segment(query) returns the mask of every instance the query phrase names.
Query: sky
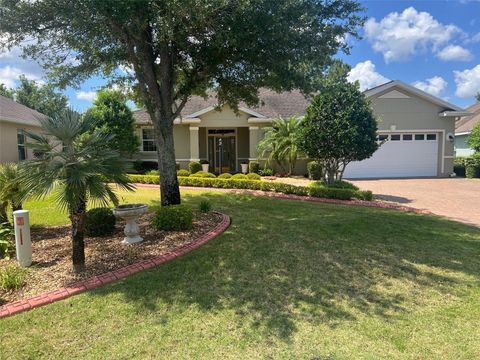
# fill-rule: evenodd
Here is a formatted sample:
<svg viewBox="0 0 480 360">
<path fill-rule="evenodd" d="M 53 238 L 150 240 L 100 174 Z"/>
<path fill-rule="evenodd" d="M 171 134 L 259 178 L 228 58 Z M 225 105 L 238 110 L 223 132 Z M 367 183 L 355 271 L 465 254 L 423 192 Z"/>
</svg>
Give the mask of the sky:
<svg viewBox="0 0 480 360">
<path fill-rule="evenodd" d="M 361 39 L 349 37 L 345 39 L 352 48 L 349 55 L 341 54 L 337 56 L 353 67 L 348 79 L 352 81 L 359 80 L 362 90 L 379 85 L 389 80 L 401 80 L 461 107 L 467 107 L 475 102 L 474 95 L 480 91 L 480 0 L 427 0 L 419 1 L 397 0 L 362 0 L 362 4 L 366 9 L 365 14 L 367 21 L 360 31 Z M 17 87 L 19 75 L 24 74 L 29 78 L 40 82 L 44 81 L 44 73 L 40 66 L 33 61 L 21 59 L 19 49 L 15 48 L 7 52 L 0 53 L 0 82 L 10 87 Z M 79 89 L 68 88 L 65 92 L 69 99 L 70 105 L 77 110 L 83 111 L 92 105 L 97 90 L 107 81 L 101 78 L 93 77 L 81 85 Z"/>
</svg>

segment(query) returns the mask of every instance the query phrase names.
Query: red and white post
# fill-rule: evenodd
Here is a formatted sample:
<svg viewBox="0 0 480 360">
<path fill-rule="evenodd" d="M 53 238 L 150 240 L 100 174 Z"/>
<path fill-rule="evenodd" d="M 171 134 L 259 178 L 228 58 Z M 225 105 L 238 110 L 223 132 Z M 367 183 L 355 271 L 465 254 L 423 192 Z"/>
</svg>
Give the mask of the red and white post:
<svg viewBox="0 0 480 360">
<path fill-rule="evenodd" d="M 16 252 L 17 259 L 21 267 L 27 267 L 31 265 L 32 261 L 32 250 L 30 233 L 29 212 L 28 210 L 18 210 L 13 212 L 14 226 L 15 232 Z"/>
</svg>

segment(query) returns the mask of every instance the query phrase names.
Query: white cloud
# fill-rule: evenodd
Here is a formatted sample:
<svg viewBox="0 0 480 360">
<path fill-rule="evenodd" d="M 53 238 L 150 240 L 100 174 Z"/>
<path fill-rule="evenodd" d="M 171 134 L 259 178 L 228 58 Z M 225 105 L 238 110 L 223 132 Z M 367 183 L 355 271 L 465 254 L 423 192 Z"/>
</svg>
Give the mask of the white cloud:
<svg viewBox="0 0 480 360">
<path fill-rule="evenodd" d="M 477 43 L 475 42 L 480 42 L 480 32 L 478 32 L 478 33 L 472 36 L 470 40 L 472 42 Z"/>
<path fill-rule="evenodd" d="M 426 12 L 418 12 L 414 7 L 409 7 L 401 13 L 393 12 L 389 14 L 378 22 L 374 18 L 370 18 L 365 25 L 365 31 L 366 37 L 372 44 L 374 50 L 382 53 L 386 62 L 396 61 L 409 58 L 419 52 L 430 50 L 437 52 L 440 47 L 448 43 L 455 35 L 463 33 L 456 25 L 445 25 L 439 22 Z"/>
<path fill-rule="evenodd" d="M 35 74 L 26 72 L 22 69 L 8 65 L 0 69 L 0 84 L 4 84 L 7 88 L 15 88 L 17 84 L 20 75 L 25 75 L 27 79 L 31 80 L 35 80 L 41 86 L 44 82 L 40 80 L 40 76 Z"/>
<path fill-rule="evenodd" d="M 80 100 L 90 101 L 90 102 L 94 100 L 96 98 L 96 94 L 98 94 L 94 91 L 79 91 L 77 92 L 76 93 L 76 98 Z"/>
<path fill-rule="evenodd" d="M 447 61 L 469 61 L 473 59 L 473 55 L 472 54 L 469 50 L 457 45 L 448 45 L 440 51 L 438 52 L 437 57 L 442 60 Z"/>
<path fill-rule="evenodd" d="M 348 79 L 351 83 L 358 80 L 360 84 L 360 88 L 362 91 L 382 84 L 390 80 L 379 73 L 375 69 L 375 65 L 370 60 L 366 60 L 368 61 L 358 63 L 355 67 L 353 67 L 348 76 Z"/>
<path fill-rule="evenodd" d="M 414 83 L 412 84 L 419 89 L 438 97 L 440 97 L 445 90 L 448 84 L 442 77 L 438 76 L 434 76 L 434 77 L 427 79 L 424 81 L 418 81 Z"/>
<path fill-rule="evenodd" d="M 475 96 L 480 90 L 480 64 L 471 69 L 467 69 L 462 71 L 454 71 L 454 77 L 457 88 L 456 89 L 455 95 L 461 98 L 469 98 Z"/>
</svg>

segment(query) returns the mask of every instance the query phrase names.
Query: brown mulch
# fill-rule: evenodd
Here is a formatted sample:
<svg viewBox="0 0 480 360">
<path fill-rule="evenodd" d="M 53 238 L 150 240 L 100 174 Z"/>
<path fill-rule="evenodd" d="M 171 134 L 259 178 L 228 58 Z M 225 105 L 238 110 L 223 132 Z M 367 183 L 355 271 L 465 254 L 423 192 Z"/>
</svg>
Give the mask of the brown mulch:
<svg viewBox="0 0 480 360">
<path fill-rule="evenodd" d="M 85 238 L 86 270 L 79 274 L 72 272 L 70 226 L 46 227 L 31 228 L 33 260 L 32 266 L 28 268 L 25 284 L 19 291 L 7 292 L 0 288 L 0 305 L 40 294 L 93 276 L 98 275 L 130 265 L 134 263 L 164 254 L 193 241 L 214 228 L 222 221 L 222 216 L 214 212 L 207 213 L 197 213 L 194 220 L 193 229 L 189 231 L 157 231 L 151 225 L 153 213 L 144 214 L 139 220 L 140 234 L 145 240 L 137 244 L 127 245 L 121 243 L 124 237 L 123 229 L 125 224 L 122 220 L 117 222 L 114 234 L 103 237 Z M 16 263 L 14 253 L 11 260 L 0 259 L 0 268 Z"/>
</svg>

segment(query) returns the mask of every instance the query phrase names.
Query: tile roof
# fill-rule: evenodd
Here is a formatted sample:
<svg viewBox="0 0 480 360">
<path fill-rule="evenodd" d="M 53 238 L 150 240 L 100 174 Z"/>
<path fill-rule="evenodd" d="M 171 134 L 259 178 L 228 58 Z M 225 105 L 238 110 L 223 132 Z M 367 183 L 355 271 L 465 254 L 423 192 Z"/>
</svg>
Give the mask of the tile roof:
<svg viewBox="0 0 480 360">
<path fill-rule="evenodd" d="M 455 133 L 471 132 L 471 131 L 476 124 L 480 122 L 480 102 L 477 102 L 471 106 L 466 109 L 465 111 L 470 112 L 475 114 L 473 115 L 465 117 L 464 117 L 457 121 L 455 127 Z"/>
<path fill-rule="evenodd" d="M 14 101 L 6 97 L 0 95 L 0 121 L 6 121 L 24 125 L 36 126 L 40 126 L 39 119 L 44 118 L 44 115 L 36 111 Z"/>
<path fill-rule="evenodd" d="M 260 89 L 259 94 L 260 102 L 256 107 L 248 106 L 241 102 L 238 107 L 244 107 L 254 111 L 268 118 L 272 118 L 281 117 L 286 118 L 292 116 L 303 116 L 307 107 L 309 102 L 300 91 L 295 90 L 290 92 L 285 92 L 279 93 L 269 89 Z M 214 92 L 210 92 L 207 99 L 197 96 L 192 96 L 186 104 L 182 112 L 182 116 L 186 117 L 194 113 L 209 107 L 217 105 L 217 100 Z M 145 109 L 134 110 L 134 116 L 138 124 L 145 124 L 150 123 L 150 118 Z"/>
</svg>

